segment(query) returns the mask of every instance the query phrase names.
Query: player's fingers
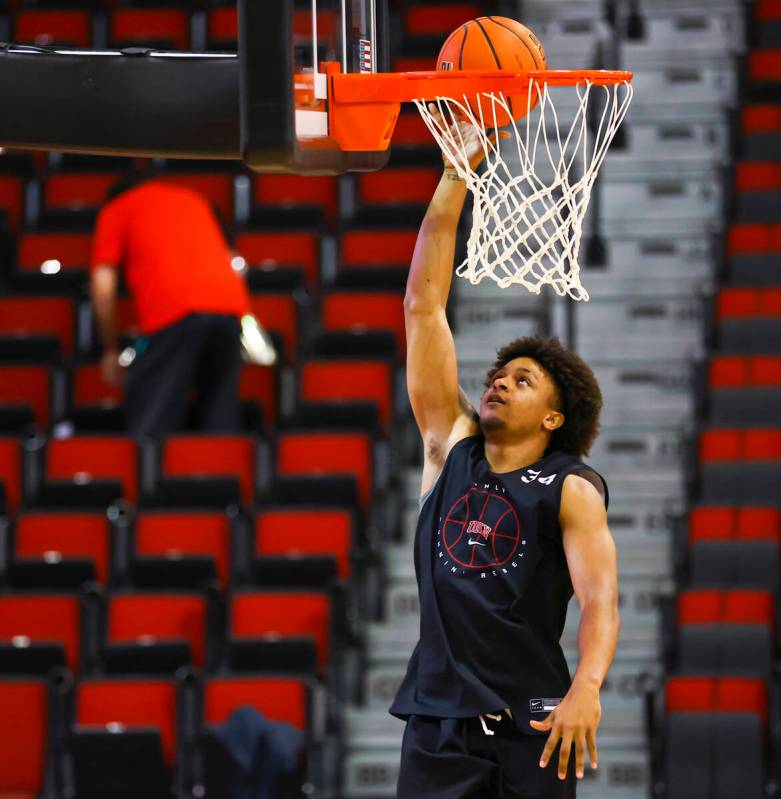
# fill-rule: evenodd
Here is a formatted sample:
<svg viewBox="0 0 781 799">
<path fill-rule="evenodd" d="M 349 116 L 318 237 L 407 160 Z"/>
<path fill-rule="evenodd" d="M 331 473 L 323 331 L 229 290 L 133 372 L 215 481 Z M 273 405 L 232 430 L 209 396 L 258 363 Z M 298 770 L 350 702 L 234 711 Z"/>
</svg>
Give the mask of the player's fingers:
<svg viewBox="0 0 781 799">
<path fill-rule="evenodd" d="M 571 734 L 566 734 L 562 737 L 559 757 L 558 774 L 559 779 L 562 780 L 566 778 L 569 763 L 572 744 L 572 738 Z"/>
<path fill-rule="evenodd" d="M 551 729 L 553 725 L 553 712 L 544 719 L 539 721 L 537 720 L 530 720 L 530 726 L 535 729 L 539 731 L 546 731 Z"/>
<path fill-rule="evenodd" d="M 542 753 L 539 764 L 541 768 L 545 768 L 548 764 L 551 758 L 552 757 L 560 736 L 558 729 L 553 729 L 549 735 Z"/>
<path fill-rule="evenodd" d="M 576 777 L 581 780 L 584 776 L 585 766 L 585 751 L 586 747 L 585 736 L 581 735 L 575 739 L 575 752 L 576 758 L 575 762 L 576 766 Z"/>
<path fill-rule="evenodd" d="M 587 741 L 590 759 L 590 764 L 592 769 L 596 769 L 598 766 L 598 755 L 596 739 L 596 734 L 593 729 L 589 729 L 586 734 L 586 739 Z"/>
</svg>

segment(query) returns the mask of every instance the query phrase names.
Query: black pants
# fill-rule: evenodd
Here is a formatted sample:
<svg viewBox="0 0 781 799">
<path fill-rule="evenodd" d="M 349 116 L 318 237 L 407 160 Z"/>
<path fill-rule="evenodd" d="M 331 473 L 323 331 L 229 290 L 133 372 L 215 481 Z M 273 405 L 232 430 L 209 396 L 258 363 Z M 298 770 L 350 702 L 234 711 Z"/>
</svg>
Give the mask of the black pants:
<svg viewBox="0 0 781 799">
<path fill-rule="evenodd" d="M 478 718 L 454 719 L 413 716 L 409 718 L 403 737 L 397 795 L 397 799 L 575 799 L 574 752 L 565 781 L 557 779 L 558 749 L 546 768 L 540 769 L 539 761 L 547 739 L 546 735 L 524 735 L 506 714 L 501 721 L 486 719 L 486 725 L 496 734 L 486 735 Z"/>
<path fill-rule="evenodd" d="M 241 363 L 240 338 L 240 322 L 235 316 L 197 313 L 192 314 L 152 335 L 145 344 L 141 340 L 137 356 L 128 369 L 126 397 L 129 430 L 134 436 L 159 438 L 181 428 L 185 420 L 191 391 L 195 390 L 196 408 L 196 427 L 204 432 L 234 432 L 239 429 L 240 413 L 238 386 Z"/>
</svg>

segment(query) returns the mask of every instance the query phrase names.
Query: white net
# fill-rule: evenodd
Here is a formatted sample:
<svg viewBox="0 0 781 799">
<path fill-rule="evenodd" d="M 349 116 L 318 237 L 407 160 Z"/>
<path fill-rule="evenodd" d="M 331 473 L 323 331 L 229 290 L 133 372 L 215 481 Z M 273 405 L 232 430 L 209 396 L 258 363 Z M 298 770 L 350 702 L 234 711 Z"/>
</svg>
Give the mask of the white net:
<svg viewBox="0 0 781 799">
<path fill-rule="evenodd" d="M 511 102 L 501 94 L 483 93 L 479 102 L 439 96 L 434 102 L 415 100 L 418 109 L 443 152 L 473 195 L 472 226 L 467 246 L 467 256 L 455 272 L 475 285 L 488 276 L 502 288 L 519 283 L 535 294 L 540 292 L 542 286 L 549 283 L 559 295 L 567 295 L 577 300 L 588 300 L 588 293 L 581 284 L 578 258 L 583 232 L 583 223 L 595 178 L 615 134 L 627 112 L 633 94 L 630 82 L 599 86 L 587 81 L 558 91 L 576 92 L 577 104 L 568 132 L 561 131 L 568 123 L 555 108 L 549 85 L 531 79 L 526 116 L 508 126 L 511 136 L 503 141 L 493 134 L 499 120 L 512 119 Z M 470 166 L 465 125 L 472 123 L 484 152 L 483 165 L 477 170 Z"/>
</svg>

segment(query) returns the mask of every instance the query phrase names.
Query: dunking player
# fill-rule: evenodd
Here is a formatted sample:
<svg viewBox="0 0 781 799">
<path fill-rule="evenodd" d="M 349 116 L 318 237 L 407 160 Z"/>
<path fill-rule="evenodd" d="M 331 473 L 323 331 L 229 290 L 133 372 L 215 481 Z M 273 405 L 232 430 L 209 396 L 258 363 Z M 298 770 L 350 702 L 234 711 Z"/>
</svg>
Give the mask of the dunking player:
<svg viewBox="0 0 781 799">
<path fill-rule="evenodd" d="M 597 436 L 602 393 L 589 366 L 555 339 L 523 337 L 498 350 L 477 412 L 458 385 L 455 344 L 444 313 L 453 270 L 456 228 L 467 189 L 452 169 L 446 168 L 421 225 L 405 296 L 408 392 L 424 446 L 424 463 L 414 557 L 421 606 L 420 638 L 390 712 L 407 721 L 403 740 L 397 796 L 403 799 L 569 799 L 575 795 L 576 778 L 583 777 L 587 750 L 592 768 L 597 766 L 596 732 L 600 719 L 600 687 L 614 655 L 618 630 L 616 555 L 606 516 L 608 493 L 604 479 L 580 460 Z M 578 667 L 572 680 L 559 642 L 573 588 L 581 609 Z M 478 164 L 483 153 L 463 122 L 473 164 Z"/>
</svg>

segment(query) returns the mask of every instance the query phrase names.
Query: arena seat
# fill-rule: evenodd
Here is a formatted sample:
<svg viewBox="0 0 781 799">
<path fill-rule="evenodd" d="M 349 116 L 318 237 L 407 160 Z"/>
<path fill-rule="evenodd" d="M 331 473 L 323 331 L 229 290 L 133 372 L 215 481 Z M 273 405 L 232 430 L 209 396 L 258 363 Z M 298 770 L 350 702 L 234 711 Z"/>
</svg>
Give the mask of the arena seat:
<svg viewBox="0 0 781 799">
<path fill-rule="evenodd" d="M 478 4 L 466 3 L 421 3 L 408 6 L 404 11 L 403 22 L 405 34 L 410 37 L 445 37 L 462 24 L 481 15 L 481 9 Z"/>
<path fill-rule="evenodd" d="M 131 503 L 136 503 L 139 494 L 137 445 L 133 439 L 116 436 L 76 436 L 68 439 L 56 439 L 48 442 L 45 454 L 45 478 L 43 490 L 47 497 L 47 504 L 66 501 L 71 504 L 86 503 L 104 505 L 108 493 L 114 499 L 121 495 Z M 104 487 L 100 485 L 100 481 L 111 481 Z"/>
<path fill-rule="evenodd" d="M 245 258 L 251 269 L 256 268 L 266 268 L 283 269 L 289 267 L 299 267 L 303 269 L 309 287 L 314 288 L 318 285 L 320 268 L 319 237 L 307 231 L 282 232 L 252 231 L 245 231 L 237 234 L 235 241 L 235 249 Z"/>
<path fill-rule="evenodd" d="M 92 43 L 90 11 L 76 8 L 44 9 L 27 8 L 19 11 L 15 20 L 14 40 L 16 43 L 43 46 L 57 45 L 81 48 L 89 48 Z"/>
<path fill-rule="evenodd" d="M 339 215 L 337 181 L 333 176 L 303 176 L 288 174 L 254 176 L 252 195 L 253 205 L 252 220 L 253 224 L 266 225 L 270 224 L 276 227 L 296 227 L 300 229 L 326 224 L 331 229 L 336 226 Z"/>
<path fill-rule="evenodd" d="M 238 31 L 238 19 L 237 8 L 233 6 L 210 8 L 207 13 L 207 46 L 209 50 L 222 50 L 234 53 L 237 47 Z"/>
<path fill-rule="evenodd" d="M 309 360 L 300 365 L 300 397 L 306 401 L 320 401 L 337 402 L 356 400 L 370 401 L 377 406 L 382 427 L 386 434 L 390 431 L 394 408 L 394 377 L 392 369 L 386 361 L 351 360 Z"/>
<path fill-rule="evenodd" d="M 251 415 L 252 421 L 251 429 L 258 430 L 262 424 L 272 429 L 276 423 L 278 415 L 279 393 L 279 376 L 276 367 L 261 366 L 254 364 L 243 364 L 241 371 L 239 383 L 239 395 L 243 406 L 256 409 L 251 413 L 245 412 L 245 427 L 247 427 L 246 417 Z"/>
<path fill-rule="evenodd" d="M 781 48 L 753 49 L 748 55 L 748 73 L 752 82 L 769 84 L 781 82 Z"/>
<path fill-rule="evenodd" d="M 737 218 L 742 221 L 753 222 L 772 222 L 781 218 L 781 166 L 776 162 L 767 162 L 745 161 L 737 164 L 735 171 L 735 182 L 737 213 Z"/>
<path fill-rule="evenodd" d="M 189 28 L 190 22 L 188 12 L 182 9 L 172 8 L 118 8 L 111 12 L 109 19 L 109 43 L 113 46 L 119 47 L 138 46 L 155 47 L 159 49 L 189 50 L 190 39 Z"/>
<path fill-rule="evenodd" d="M 766 103 L 768 104 L 748 104 L 743 107 L 741 118 L 741 123 L 743 138 L 743 149 L 747 158 L 755 160 L 771 159 L 777 157 L 778 149 L 778 134 L 781 129 L 781 105 Z"/>
<path fill-rule="evenodd" d="M 19 515 L 14 527 L 12 573 L 13 582 L 20 587 L 42 587 L 74 588 L 94 579 L 104 585 L 108 584 L 110 573 L 111 539 L 109 523 L 105 513 L 57 512 L 29 511 Z"/>
<path fill-rule="evenodd" d="M 215 729 L 219 725 L 223 724 L 239 709 L 253 709 L 270 721 L 290 724 L 305 734 L 304 747 L 311 737 L 312 727 L 309 722 L 311 686 L 304 679 L 283 675 L 266 677 L 255 675 L 246 677 L 236 676 L 217 677 L 206 681 L 203 692 L 203 710 L 201 722 L 201 746 L 203 782 L 206 795 L 236 794 L 233 782 L 236 778 L 235 764 L 226 754 Z M 290 784 L 278 774 L 270 788 L 270 795 L 283 797 L 300 792 L 301 783 L 305 781 L 305 772 L 313 754 L 307 751 L 304 759 L 290 776 Z"/>
<path fill-rule="evenodd" d="M 65 666 L 73 672 L 79 672 L 81 631 L 80 608 L 78 597 L 71 595 L 17 593 L 0 595 L 0 671 L 7 673 L 32 673 L 45 675 L 52 668 Z"/>
<path fill-rule="evenodd" d="M 397 123 L 392 136 L 392 144 L 397 158 L 401 155 L 405 161 L 414 159 L 426 162 L 430 162 L 436 155 L 436 144 L 431 134 L 416 109 L 411 110 L 403 110 L 399 115 Z"/>
<path fill-rule="evenodd" d="M 280 508 L 260 509 L 255 521 L 255 553 L 259 556 L 295 554 L 321 554 L 333 556 L 337 562 L 339 577 L 343 580 L 350 580 L 352 568 L 352 558 L 356 548 L 353 516 L 348 510 L 329 508 Z"/>
<path fill-rule="evenodd" d="M 699 506 L 692 509 L 689 519 L 689 540 L 693 541 L 706 539 L 735 538 L 781 540 L 781 511 L 774 507 L 738 507 L 717 505 L 712 506 Z"/>
<path fill-rule="evenodd" d="M 19 506 L 22 494 L 22 449 L 20 441 L 14 438 L 0 438 L 0 489 L 0 507 L 4 502 L 6 511 L 15 512 Z"/>
<path fill-rule="evenodd" d="M 738 355 L 715 357 L 711 359 L 708 372 L 709 377 L 708 381 L 710 389 L 727 388 L 764 387 L 781 387 L 781 356 L 742 356 Z"/>
<path fill-rule="evenodd" d="M 5 410 L 23 406 L 31 411 L 33 421 L 40 427 L 45 429 L 50 421 L 51 377 L 51 370 L 45 366 L 16 366 L 0 365 L 0 420 Z"/>
<path fill-rule="evenodd" d="M 209 480 L 211 478 L 231 479 L 237 483 L 241 499 L 245 502 L 253 502 L 256 490 L 255 441 L 250 436 L 230 435 L 175 435 L 167 438 L 163 443 L 161 451 L 161 477 Z"/>
<path fill-rule="evenodd" d="M 230 583 L 231 525 L 228 515 L 218 513 L 165 511 L 161 512 L 143 512 L 138 515 L 135 527 L 135 557 L 133 565 L 133 579 L 136 584 L 164 586 L 183 586 L 196 587 L 205 578 L 216 577 L 224 588 Z"/>
<path fill-rule="evenodd" d="M 15 234 L 18 230 L 22 223 L 25 209 L 24 183 L 21 177 L 13 175 L 0 175 L 0 210 L 5 213 L 11 233 Z"/>
<path fill-rule="evenodd" d="M 47 774 L 51 747 L 50 732 L 52 725 L 52 717 L 46 683 L 42 680 L 0 678 L 0 707 L 4 708 L 0 716 L 0 795 L 12 799 L 36 799 L 47 787 L 51 787 Z"/>
<path fill-rule="evenodd" d="M 417 230 L 413 228 L 406 230 L 383 229 L 369 230 L 362 229 L 349 231 L 341 235 L 340 245 L 339 268 L 351 272 L 378 269 L 398 271 L 399 275 L 407 275 L 417 236 Z M 364 276 L 359 275 L 356 279 L 360 279 Z"/>
<path fill-rule="evenodd" d="M 356 480 L 361 505 L 365 513 L 369 513 L 373 487 L 374 474 L 372 445 L 367 435 L 356 433 L 306 432 L 291 432 L 279 433 L 277 437 L 277 471 L 280 476 L 299 476 L 334 473 L 350 475 Z"/>
<path fill-rule="evenodd" d="M 184 594 L 169 592 L 113 594 L 107 600 L 106 642 L 103 659 L 107 669 L 115 673 L 171 673 L 191 662 L 198 667 L 205 666 L 207 654 L 207 605 L 204 597 L 197 594 Z"/>
<path fill-rule="evenodd" d="M 427 166 L 395 166 L 380 171 L 358 175 L 356 181 L 356 203 L 355 222 L 378 225 L 388 221 L 396 226 L 407 223 L 412 227 L 418 225 L 441 177 L 441 168 Z"/>
<path fill-rule="evenodd" d="M 80 799 L 104 799 L 108 795 L 120 799 L 134 799 L 139 796 L 158 799 L 170 796 L 179 740 L 177 733 L 178 711 L 177 685 L 169 680 L 113 679 L 81 681 L 75 689 L 75 716 L 71 739 L 75 783 L 73 787 Z"/>
<path fill-rule="evenodd" d="M 317 666 L 321 670 L 326 669 L 334 655 L 332 604 L 329 594 L 322 591 L 238 591 L 231 599 L 229 608 L 232 667 L 259 670 L 280 667 L 273 653 L 276 641 L 281 641 L 280 649 L 285 646 L 285 639 L 289 637 L 291 644 L 304 643 L 304 647 L 295 649 L 297 665 L 290 661 L 290 669 L 306 671 L 309 664 L 307 638 L 313 643 Z"/>
<path fill-rule="evenodd" d="M 678 669 L 681 674 L 703 674 L 769 676 L 771 668 L 773 645 L 771 632 L 768 626 L 763 624 L 691 624 L 680 627 L 678 634 Z"/>
<path fill-rule="evenodd" d="M 298 340 L 299 310 L 296 300 L 288 294 L 264 293 L 252 293 L 250 297 L 250 309 L 264 329 L 279 336 L 282 340 L 284 361 L 289 364 L 295 362 L 298 350 Z"/>
<path fill-rule="evenodd" d="M 59 297 L 25 296 L 0 296 L 0 338 L 6 339 L 7 343 L 0 351 L 0 358 L 7 360 L 9 354 L 14 353 L 18 357 L 26 354 L 32 346 L 38 354 L 38 358 L 44 360 L 59 351 L 66 355 L 72 354 L 75 340 L 74 313 L 74 304 L 70 299 Z"/>
<path fill-rule="evenodd" d="M 79 364 L 73 368 L 72 388 L 69 417 L 78 431 L 120 432 L 126 430 L 126 421 L 124 403 L 124 391 L 120 388 L 109 384 L 104 381 L 100 364 Z"/>
<path fill-rule="evenodd" d="M 326 330 L 391 330 L 394 334 L 399 355 L 403 355 L 406 347 L 405 328 L 402 294 L 395 292 L 330 291 L 322 298 L 321 319 L 322 327 Z"/>
</svg>

